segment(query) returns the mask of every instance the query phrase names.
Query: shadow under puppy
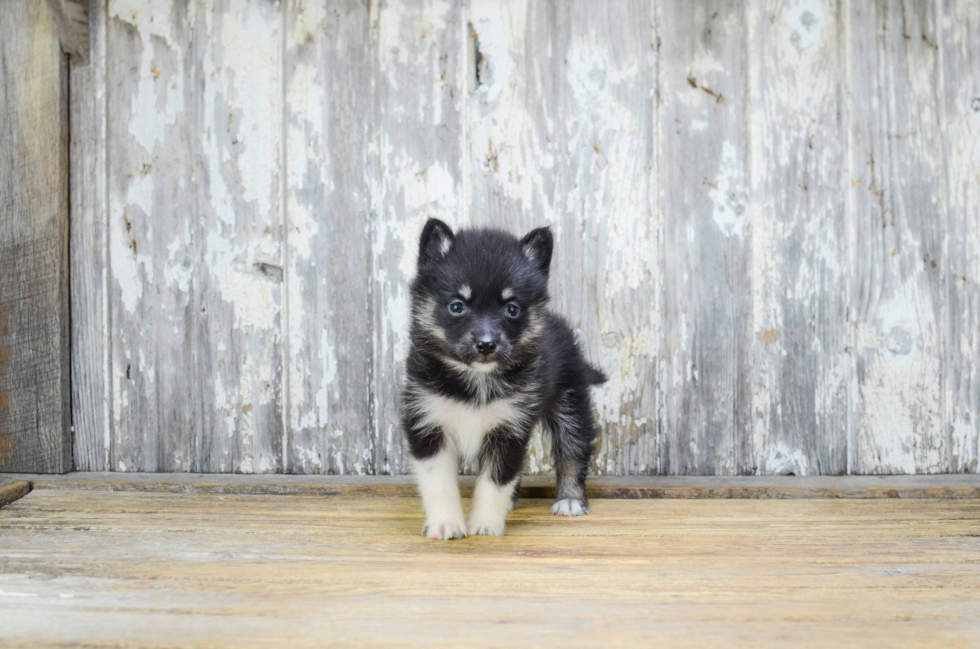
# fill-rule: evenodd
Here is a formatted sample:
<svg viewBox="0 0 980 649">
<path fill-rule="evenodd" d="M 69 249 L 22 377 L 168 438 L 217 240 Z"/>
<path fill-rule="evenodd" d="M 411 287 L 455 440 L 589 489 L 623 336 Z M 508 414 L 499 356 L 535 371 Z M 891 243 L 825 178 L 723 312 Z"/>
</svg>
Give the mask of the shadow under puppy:
<svg viewBox="0 0 980 649">
<path fill-rule="evenodd" d="M 454 232 L 444 222 L 430 218 L 421 234 L 417 274 L 411 286 L 412 305 L 411 340 L 402 405 L 402 420 L 426 516 L 423 534 L 434 539 L 451 539 L 471 535 L 503 535 L 507 515 L 515 500 L 531 433 L 539 420 L 550 434 L 557 477 L 557 497 L 552 513 L 571 517 L 588 513 L 585 485 L 596 433 L 589 387 L 606 381 L 602 372 L 587 363 L 566 320 L 547 309 L 549 268 L 554 245 L 549 228 L 534 229 L 520 240 L 504 231 L 484 229 Z M 468 519 L 464 518 L 457 480 L 460 458 L 478 462 L 479 469 Z"/>
</svg>

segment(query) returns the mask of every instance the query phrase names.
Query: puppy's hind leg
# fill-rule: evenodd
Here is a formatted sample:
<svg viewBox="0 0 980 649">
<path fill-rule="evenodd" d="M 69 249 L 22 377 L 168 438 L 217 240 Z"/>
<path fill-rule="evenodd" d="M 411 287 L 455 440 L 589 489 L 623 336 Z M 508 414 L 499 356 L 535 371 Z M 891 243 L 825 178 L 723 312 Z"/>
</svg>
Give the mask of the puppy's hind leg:
<svg viewBox="0 0 980 649">
<path fill-rule="evenodd" d="M 553 461 L 556 468 L 557 480 L 557 498 L 552 508 L 552 514 L 566 516 L 578 516 L 590 513 L 586 497 L 586 479 L 590 466 L 593 450 L 593 444 L 597 434 L 592 417 L 592 407 L 588 388 L 570 389 L 561 395 L 553 414 L 546 419 L 546 428 L 551 432 Z"/>
</svg>

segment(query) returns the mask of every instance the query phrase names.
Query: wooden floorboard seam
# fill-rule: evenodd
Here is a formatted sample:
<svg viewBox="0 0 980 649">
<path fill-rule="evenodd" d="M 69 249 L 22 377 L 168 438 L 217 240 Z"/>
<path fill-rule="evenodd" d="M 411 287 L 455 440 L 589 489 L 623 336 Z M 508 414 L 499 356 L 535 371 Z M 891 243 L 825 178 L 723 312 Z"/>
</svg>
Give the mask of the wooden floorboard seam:
<svg viewBox="0 0 980 649">
<path fill-rule="evenodd" d="M 594 499 L 865 499 L 889 498 L 980 499 L 980 475 L 938 475 L 884 476 L 818 476 L 716 477 L 596 476 L 588 482 L 588 496 Z M 417 492 L 410 476 L 347 476 L 208 474 L 173 474 L 95 473 L 76 472 L 62 475 L 7 474 L 6 479 L 26 482 L 35 489 L 79 489 L 83 490 L 211 494 L 415 497 Z M 529 476 L 524 479 L 521 488 L 521 498 L 555 498 L 555 487 L 552 476 Z M 465 498 L 472 494 L 473 476 L 459 476 L 460 489 Z"/>
</svg>

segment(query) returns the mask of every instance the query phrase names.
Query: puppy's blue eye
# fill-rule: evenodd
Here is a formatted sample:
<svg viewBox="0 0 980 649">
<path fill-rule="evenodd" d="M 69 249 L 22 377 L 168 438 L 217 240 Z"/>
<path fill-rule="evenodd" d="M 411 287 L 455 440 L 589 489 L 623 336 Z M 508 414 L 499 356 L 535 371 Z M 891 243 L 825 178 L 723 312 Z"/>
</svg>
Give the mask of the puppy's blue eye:
<svg viewBox="0 0 980 649">
<path fill-rule="evenodd" d="M 506 312 L 508 316 L 513 318 L 517 317 L 520 313 L 520 307 L 514 303 L 509 303 L 506 307 Z"/>
<path fill-rule="evenodd" d="M 466 307 L 462 301 L 456 300 L 449 305 L 450 312 L 457 315 L 462 313 Z"/>
</svg>

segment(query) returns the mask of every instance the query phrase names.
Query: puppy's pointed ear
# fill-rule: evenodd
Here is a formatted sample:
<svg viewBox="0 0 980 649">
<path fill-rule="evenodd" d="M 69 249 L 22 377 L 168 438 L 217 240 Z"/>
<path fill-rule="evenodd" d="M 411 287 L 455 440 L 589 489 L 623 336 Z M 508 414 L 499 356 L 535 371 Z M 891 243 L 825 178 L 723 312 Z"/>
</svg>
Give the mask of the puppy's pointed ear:
<svg viewBox="0 0 980 649">
<path fill-rule="evenodd" d="M 549 227 L 544 227 L 533 230 L 523 237 L 520 242 L 521 248 L 525 256 L 533 262 L 546 275 L 548 275 L 553 249 L 553 237 Z"/>
<path fill-rule="evenodd" d="M 440 220 L 431 217 L 425 224 L 420 238 L 418 262 L 420 268 L 432 261 L 440 259 L 448 253 L 454 243 L 454 234 L 449 226 Z"/>
</svg>

